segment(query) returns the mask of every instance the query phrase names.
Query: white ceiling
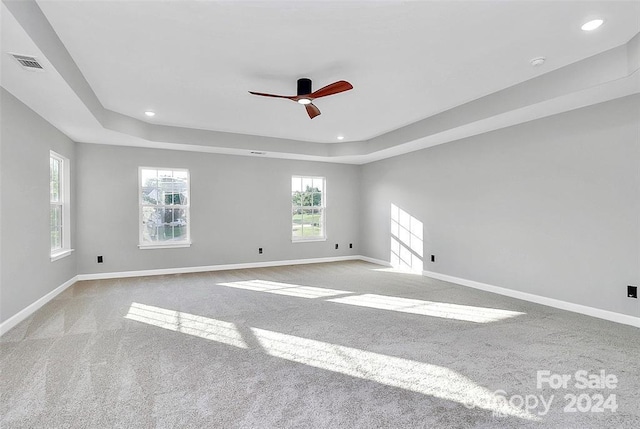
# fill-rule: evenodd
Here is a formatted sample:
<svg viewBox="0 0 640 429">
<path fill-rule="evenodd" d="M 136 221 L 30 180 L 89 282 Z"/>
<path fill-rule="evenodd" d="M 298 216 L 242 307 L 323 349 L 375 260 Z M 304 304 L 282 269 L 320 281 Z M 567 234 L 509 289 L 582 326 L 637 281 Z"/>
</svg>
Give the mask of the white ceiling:
<svg viewBox="0 0 640 429">
<path fill-rule="evenodd" d="M 461 1 L 404 2 L 363 1 L 37 1 L 37 5 L 104 109 L 156 125 L 340 145 L 367 141 L 627 43 L 640 31 L 640 1 Z M 246 92 L 250 90 L 294 96 L 297 77 L 313 79 L 314 90 L 342 78 L 354 84 L 354 90 L 315 101 L 323 114 L 310 121 L 303 107 L 288 100 L 257 97 Z M 34 23 L 27 23 L 34 11 L 21 15 L 14 11 L 15 20 L 3 26 L 3 50 L 24 49 L 24 54 L 54 55 L 50 43 L 34 34 Z M 109 126 L 100 127 L 85 118 L 83 124 L 73 124 L 68 117 L 59 128 L 83 141 L 106 142 L 96 137 Z M 25 81 L 14 69 L 1 84 L 23 101 L 31 101 Z M 49 109 L 55 111 L 57 104 L 77 106 L 88 103 L 76 89 L 76 95 L 51 101 Z M 49 58 L 54 65 L 47 71 L 57 76 L 57 86 L 68 92 L 72 80 Z M 579 29 L 581 24 L 596 16 L 605 19 L 605 25 L 590 34 Z M 153 140 L 158 133 L 131 133 L 132 139 Z M 548 59 L 542 67 L 534 68 L 528 62 L 539 55 Z M 54 115 L 46 106 L 31 107 L 43 116 Z M 142 114 L 146 109 L 158 113 L 152 120 Z M 14 46 L 4 40 L 10 33 L 18 41 Z M 186 135 L 171 142 L 187 144 Z M 338 134 L 346 136 L 343 143 L 337 143 Z M 3 65 L 3 76 L 12 65 Z"/>
</svg>

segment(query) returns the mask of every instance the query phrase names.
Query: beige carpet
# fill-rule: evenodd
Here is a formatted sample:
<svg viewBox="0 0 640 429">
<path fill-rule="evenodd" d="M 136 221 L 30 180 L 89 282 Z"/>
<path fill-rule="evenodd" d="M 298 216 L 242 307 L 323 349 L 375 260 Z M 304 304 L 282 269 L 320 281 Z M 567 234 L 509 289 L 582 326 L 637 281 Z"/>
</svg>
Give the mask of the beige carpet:
<svg viewBox="0 0 640 429">
<path fill-rule="evenodd" d="M 640 428 L 640 330 L 633 328 L 413 275 L 395 273 L 364 262 L 339 263 L 79 282 L 1 338 L 1 428 L 492 428 L 497 427 Z M 578 389 L 580 375 L 599 376 L 604 371 L 609 385 Z M 537 388 L 538 372 L 555 382 L 565 375 L 571 377 L 566 386 L 552 389 L 547 381 Z"/>
</svg>

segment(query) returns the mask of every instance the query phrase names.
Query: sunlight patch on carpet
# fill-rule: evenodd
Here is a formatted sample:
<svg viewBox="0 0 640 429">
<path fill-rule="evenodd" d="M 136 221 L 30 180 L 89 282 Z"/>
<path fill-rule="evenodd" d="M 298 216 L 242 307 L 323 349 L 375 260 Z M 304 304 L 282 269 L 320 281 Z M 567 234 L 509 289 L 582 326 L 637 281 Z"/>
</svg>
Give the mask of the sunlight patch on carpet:
<svg viewBox="0 0 640 429">
<path fill-rule="evenodd" d="M 125 318 L 165 329 L 190 335 L 214 341 L 241 348 L 248 348 L 241 335 L 238 331 L 234 323 L 226 322 L 178 311 L 169 310 L 153 306 L 137 303 L 132 303 Z"/>
<path fill-rule="evenodd" d="M 505 401 L 496 401 L 495 394 L 455 371 L 445 367 L 382 354 L 257 328 L 250 327 L 249 331 L 267 355 L 293 362 L 373 382 L 491 411 L 497 414 L 529 420 L 541 420 L 522 408 L 516 407 Z M 125 318 L 157 327 L 245 349 L 249 348 L 234 323 L 227 322 L 187 313 L 133 302 Z"/>
<path fill-rule="evenodd" d="M 365 295 L 350 296 L 331 299 L 327 301 L 344 304 L 421 315 L 479 323 L 486 323 L 493 322 L 526 314 L 521 312 L 499 309 L 456 304 L 441 302 L 435 302 L 381 295 L 373 294 L 363 294 Z"/>
<path fill-rule="evenodd" d="M 347 294 L 352 293 L 347 291 L 298 285 L 262 280 L 249 280 L 247 281 L 241 281 L 225 283 L 219 283 L 217 285 L 235 288 L 291 296 L 305 298 L 324 298 L 332 296 Z"/>
<path fill-rule="evenodd" d="M 370 352 L 358 349 L 279 333 L 261 329 L 252 328 L 251 330 L 263 348 L 269 355 L 290 361 L 346 375 L 443 399 L 492 411 L 497 414 L 538 421 L 540 418 L 505 401 L 497 401 L 494 393 L 452 370 L 445 367 Z"/>
</svg>

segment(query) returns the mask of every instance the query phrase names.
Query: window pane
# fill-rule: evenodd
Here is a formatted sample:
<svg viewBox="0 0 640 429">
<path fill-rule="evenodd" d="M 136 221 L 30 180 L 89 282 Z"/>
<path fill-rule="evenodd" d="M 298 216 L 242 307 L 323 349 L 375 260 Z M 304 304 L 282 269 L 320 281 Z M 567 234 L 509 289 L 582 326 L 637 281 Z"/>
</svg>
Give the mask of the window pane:
<svg viewBox="0 0 640 429">
<path fill-rule="evenodd" d="M 188 174 L 187 171 L 183 171 L 178 170 L 174 171 L 173 172 L 173 176 L 177 181 L 182 182 L 186 182 L 188 178 Z"/>
<path fill-rule="evenodd" d="M 292 179 L 292 239 L 303 239 L 324 238 L 324 211 L 323 213 L 324 201 L 323 195 L 324 187 L 324 178 L 317 178 L 293 176 Z"/>
<path fill-rule="evenodd" d="M 302 190 L 302 179 L 301 177 L 293 176 L 292 179 L 292 193 L 299 192 L 303 191 Z"/>
<path fill-rule="evenodd" d="M 53 205 L 51 206 L 50 215 L 50 224 L 52 228 L 61 226 L 62 222 L 61 221 L 62 213 L 61 206 L 57 205 Z"/>
<path fill-rule="evenodd" d="M 302 236 L 303 224 L 303 216 L 302 209 L 298 208 L 294 208 L 292 211 L 292 228 L 293 234 L 298 236 Z"/>
<path fill-rule="evenodd" d="M 306 192 L 310 191 L 312 188 L 313 180 L 310 178 L 302 178 L 302 190 Z"/>
<path fill-rule="evenodd" d="M 302 210 L 300 209 L 293 209 L 292 212 L 292 235 L 294 238 L 297 237 L 302 237 L 303 232 L 302 221 Z"/>
<path fill-rule="evenodd" d="M 166 190 L 163 194 L 164 204 L 166 205 L 170 205 L 179 204 L 180 202 L 180 197 L 179 193 L 173 192 L 173 190 Z M 171 187 L 173 186 L 167 186 L 167 188 Z"/>
<path fill-rule="evenodd" d="M 307 208 L 303 210 L 302 227 L 302 237 L 308 238 L 319 237 L 321 234 L 321 216 L 317 209 Z"/>
<path fill-rule="evenodd" d="M 54 250 L 62 248 L 62 206 L 51 206 L 50 215 L 50 225 L 51 235 L 50 239 L 51 243 L 51 250 Z"/>
<path fill-rule="evenodd" d="M 321 235 L 321 217 L 320 213 L 318 209 L 313 209 L 312 220 L 312 231 L 311 235 L 316 237 L 320 237 Z"/>
<path fill-rule="evenodd" d="M 60 202 L 60 189 L 61 163 L 58 159 L 51 157 L 50 160 L 50 202 Z"/>
<path fill-rule="evenodd" d="M 172 228 L 172 238 L 186 238 L 186 225 L 187 227 L 186 210 L 184 209 L 167 209 L 165 214 L 167 223 L 165 222 L 168 226 Z"/>
<path fill-rule="evenodd" d="M 178 193 L 180 202 L 177 204 L 187 205 L 189 196 L 188 173 L 185 171 L 178 171 L 173 173 L 176 180 L 175 191 Z"/>
<path fill-rule="evenodd" d="M 142 213 L 143 241 L 146 242 L 150 242 L 157 241 L 160 234 L 160 228 L 162 228 L 162 209 L 160 209 L 149 207 L 143 207 Z"/>
<path fill-rule="evenodd" d="M 157 171 L 153 170 L 143 169 L 141 172 L 141 202 L 149 204 L 158 204 L 161 198 L 161 194 L 158 188 L 158 182 Z"/>
<path fill-rule="evenodd" d="M 303 220 L 302 218 L 303 234 L 302 232 L 303 237 L 307 237 L 311 232 L 311 211 L 308 209 L 303 209 Z"/>
<path fill-rule="evenodd" d="M 313 206 L 322 206 L 322 194 L 317 192 L 315 192 L 311 194 L 311 202 Z"/>
<path fill-rule="evenodd" d="M 189 178 L 188 171 L 174 170 L 141 169 L 140 181 L 140 188 L 142 207 L 141 240 L 142 244 L 169 244 L 173 242 L 183 242 L 189 240 L 188 207 L 175 207 L 188 205 Z"/>
<path fill-rule="evenodd" d="M 314 209 L 310 209 L 306 212 L 308 213 L 305 220 L 305 224 L 308 226 L 305 229 L 305 236 L 317 236 L 317 229 L 319 224 L 316 211 Z"/>
<path fill-rule="evenodd" d="M 325 215 L 323 207 L 318 209 L 319 225 L 319 235 L 324 237 L 325 225 Z"/>
<path fill-rule="evenodd" d="M 159 178 L 161 182 L 166 182 L 167 180 L 171 180 L 173 176 L 173 171 L 169 170 L 158 170 L 158 178 Z"/>
<path fill-rule="evenodd" d="M 319 192 L 323 192 L 323 186 L 324 180 L 320 178 L 316 178 L 318 179 L 313 179 L 313 183 L 312 187 L 315 188 L 313 189 Z"/>
<path fill-rule="evenodd" d="M 175 173 L 172 177 L 166 176 L 161 178 L 160 187 L 159 189 L 162 194 L 162 200 L 161 204 L 168 205 L 186 205 L 187 203 L 188 182 L 186 176 L 186 172 L 173 172 Z"/>
<path fill-rule="evenodd" d="M 70 249 L 70 241 L 69 236 L 64 229 L 70 225 L 69 212 L 68 206 L 70 202 L 68 193 L 65 197 L 65 192 L 69 191 L 68 164 L 68 160 L 62 156 L 50 150 L 50 237 L 50 246 L 51 254 L 56 253 L 62 249 Z"/>
<path fill-rule="evenodd" d="M 51 233 L 51 250 L 55 250 L 63 248 L 62 247 L 62 237 L 61 230 L 58 228 L 52 228 Z"/>
<path fill-rule="evenodd" d="M 186 209 L 159 208 L 147 207 L 143 207 L 143 242 L 159 242 L 182 241 L 188 238 Z"/>
<path fill-rule="evenodd" d="M 292 205 L 295 206 L 302 206 L 303 204 L 303 195 L 305 195 L 301 192 L 296 191 L 296 192 L 293 193 L 292 198 Z"/>
</svg>

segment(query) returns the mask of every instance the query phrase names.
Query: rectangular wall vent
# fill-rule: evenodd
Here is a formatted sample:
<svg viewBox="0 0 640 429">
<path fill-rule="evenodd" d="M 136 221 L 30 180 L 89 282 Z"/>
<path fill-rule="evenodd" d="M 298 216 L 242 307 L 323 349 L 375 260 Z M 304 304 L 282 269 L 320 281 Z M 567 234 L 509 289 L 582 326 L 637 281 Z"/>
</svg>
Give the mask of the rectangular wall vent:
<svg viewBox="0 0 640 429">
<path fill-rule="evenodd" d="M 42 71 L 44 70 L 42 66 L 35 57 L 28 56 L 24 55 L 14 54 L 10 54 L 22 67 L 28 70 L 35 71 Z"/>
</svg>

